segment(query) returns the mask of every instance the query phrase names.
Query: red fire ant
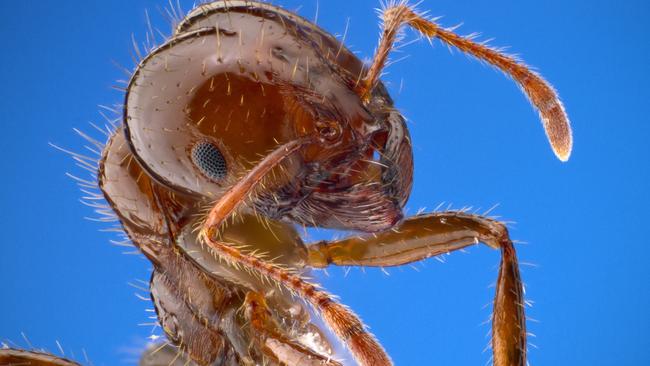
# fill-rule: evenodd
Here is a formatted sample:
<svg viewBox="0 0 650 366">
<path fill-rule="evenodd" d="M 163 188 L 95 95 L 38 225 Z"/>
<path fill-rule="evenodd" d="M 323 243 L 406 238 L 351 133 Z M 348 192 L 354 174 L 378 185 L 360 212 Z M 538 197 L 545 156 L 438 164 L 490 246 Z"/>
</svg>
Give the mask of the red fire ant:
<svg viewBox="0 0 650 366">
<path fill-rule="evenodd" d="M 555 155 L 564 162 L 569 158 L 572 142 L 569 121 L 553 87 L 518 60 L 455 33 L 422 16 L 404 2 L 391 3 L 383 11 L 383 32 L 373 61 L 367 67 L 331 35 L 289 11 L 255 1 L 215 1 L 198 6 L 178 23 L 171 38 L 144 57 L 132 75 L 126 92 L 122 126 L 118 127 L 103 151 L 98 173 L 99 187 L 131 240 L 155 266 L 149 286 L 160 324 L 177 351 L 168 345 L 148 352 L 142 360 L 145 365 L 179 362 L 206 365 L 341 365 L 332 356 L 332 347 L 302 302 L 308 303 L 362 366 L 391 366 L 390 358 L 356 315 L 324 290 L 303 277 L 305 270 L 330 266 L 398 266 L 467 247 L 479 241 L 502 252 L 494 305 L 492 345 L 495 365 L 526 365 L 526 337 L 522 287 L 515 251 L 504 224 L 489 218 L 453 210 L 405 217 L 402 210 L 410 194 L 413 172 L 411 140 L 404 121 L 379 78 L 401 27 L 405 25 L 493 65 L 514 79 L 538 110 Z M 358 236 L 304 245 L 294 225 L 360 231 Z M 5 350 L 0 352 L 2 363 L 30 360 L 42 365 L 68 365 L 72 362 L 25 351 Z"/>
</svg>

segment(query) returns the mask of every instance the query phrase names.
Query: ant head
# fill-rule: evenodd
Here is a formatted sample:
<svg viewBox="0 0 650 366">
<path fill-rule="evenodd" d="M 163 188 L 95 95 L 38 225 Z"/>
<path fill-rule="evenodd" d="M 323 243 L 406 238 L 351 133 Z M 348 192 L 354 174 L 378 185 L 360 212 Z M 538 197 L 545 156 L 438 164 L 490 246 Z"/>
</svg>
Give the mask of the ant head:
<svg viewBox="0 0 650 366">
<path fill-rule="evenodd" d="M 319 220 L 319 225 L 366 230 L 391 227 L 401 216 L 401 209 L 410 191 L 412 168 L 411 147 L 403 119 L 392 107 L 392 102 L 379 82 L 368 98 L 362 98 L 356 89 L 364 69 L 363 64 L 334 38 L 302 18 L 270 5 L 257 4 L 252 8 L 244 2 L 226 7 L 224 2 L 205 4 L 191 13 L 178 25 L 172 38 L 149 54 L 138 66 L 129 84 L 125 104 L 125 130 L 127 139 L 138 161 L 153 178 L 170 189 L 195 196 L 216 199 L 273 149 L 292 140 L 310 137 L 314 142 L 282 162 L 281 173 L 265 185 L 268 193 L 260 209 L 270 215 L 288 215 L 305 225 Z"/>
</svg>

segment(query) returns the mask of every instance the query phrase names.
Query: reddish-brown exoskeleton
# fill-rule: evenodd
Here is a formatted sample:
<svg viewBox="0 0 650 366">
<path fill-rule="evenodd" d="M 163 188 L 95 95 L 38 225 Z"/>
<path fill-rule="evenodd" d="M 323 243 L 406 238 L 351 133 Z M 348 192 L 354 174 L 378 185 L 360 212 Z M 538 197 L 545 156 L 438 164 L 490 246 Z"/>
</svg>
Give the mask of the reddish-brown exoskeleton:
<svg viewBox="0 0 650 366">
<path fill-rule="evenodd" d="M 515 59 L 442 28 L 401 1 L 384 7 L 383 32 L 372 63 L 366 66 L 333 37 L 299 16 L 266 3 L 235 1 L 217 1 L 198 6 L 179 22 L 171 38 L 144 57 L 131 77 L 126 93 L 122 121 L 103 151 L 98 174 L 100 188 L 132 241 L 155 266 L 149 287 L 160 323 L 172 345 L 149 351 L 142 360 L 147 365 L 194 362 L 199 365 L 338 365 L 328 340 L 302 304 L 308 302 L 327 327 L 343 342 L 361 366 L 387 366 L 393 362 L 355 314 L 304 276 L 306 269 L 333 266 L 398 266 L 456 250 L 481 242 L 502 252 L 494 306 L 492 345 L 495 365 L 526 365 L 526 337 L 522 287 L 515 251 L 504 224 L 489 218 L 462 212 L 437 212 L 404 218 L 402 211 L 411 190 L 413 168 L 411 142 L 405 123 L 379 78 L 400 28 L 407 24 L 429 38 L 435 38 L 489 63 L 514 78 L 539 112 L 554 152 L 563 162 L 569 158 L 572 143 L 569 123 L 556 93 L 542 78 Z M 362 234 L 344 239 L 305 245 L 296 231 L 295 224 L 357 231 Z M 29 359 L 46 364 L 66 364 L 67 360 L 42 360 L 49 356 L 14 350 L 3 352 L 1 358 Z"/>
</svg>

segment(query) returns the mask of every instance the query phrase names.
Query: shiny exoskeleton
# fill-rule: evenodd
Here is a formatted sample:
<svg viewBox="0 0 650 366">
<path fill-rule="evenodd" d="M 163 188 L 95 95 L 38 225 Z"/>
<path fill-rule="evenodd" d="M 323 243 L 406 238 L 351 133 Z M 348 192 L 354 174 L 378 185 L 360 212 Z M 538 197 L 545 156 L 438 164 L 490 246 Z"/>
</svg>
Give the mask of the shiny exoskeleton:
<svg viewBox="0 0 650 366">
<path fill-rule="evenodd" d="M 170 344 L 147 352 L 140 362 L 145 365 L 194 363 L 198 365 L 341 365 L 321 324 L 313 319 L 313 311 L 322 316 L 323 323 L 345 344 L 359 365 L 386 366 L 393 362 L 355 314 L 303 277 L 308 269 L 332 266 L 398 266 L 482 242 L 503 253 L 495 297 L 492 345 L 495 365 L 526 365 L 526 339 L 523 293 L 515 251 L 504 224 L 489 218 L 457 211 L 437 212 L 405 218 L 402 212 L 412 186 L 413 162 L 410 137 L 404 121 L 379 78 L 400 27 L 406 23 L 424 35 L 456 47 L 501 69 L 515 80 L 537 108 L 554 151 L 561 160 L 568 160 L 572 143 L 568 119 L 554 89 L 518 60 L 438 26 L 403 3 L 390 4 L 383 12 L 384 30 L 372 64 L 365 65 L 330 34 L 289 11 L 254 1 L 216 1 L 198 6 L 176 25 L 173 35 L 143 58 L 131 77 L 125 96 L 122 122 L 104 148 L 98 171 L 99 186 L 132 242 L 154 265 L 150 288 L 158 318 Z M 351 230 L 360 233 L 346 239 L 304 245 L 295 225 Z M 9 356 L 9 351 L 0 351 L 0 362 Z M 67 365 L 63 359 L 50 365 Z M 30 357 L 28 352 L 11 357 Z"/>
</svg>

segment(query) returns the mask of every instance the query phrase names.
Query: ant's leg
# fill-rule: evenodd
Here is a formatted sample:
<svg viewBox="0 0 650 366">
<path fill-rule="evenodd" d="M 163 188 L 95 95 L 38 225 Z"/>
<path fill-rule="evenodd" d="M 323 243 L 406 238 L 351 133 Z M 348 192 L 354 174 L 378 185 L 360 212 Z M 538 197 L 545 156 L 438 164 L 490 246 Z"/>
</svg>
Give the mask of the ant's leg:
<svg viewBox="0 0 650 366">
<path fill-rule="evenodd" d="M 467 247 L 482 242 L 493 248 L 501 248 L 504 241 L 509 241 L 507 230 L 503 224 L 495 220 L 481 216 L 454 211 L 418 215 L 405 219 L 393 229 L 380 233 L 367 234 L 345 238 L 340 240 L 319 242 L 308 245 L 309 250 L 310 266 L 317 268 L 321 268 L 331 264 L 345 266 L 397 266 L 417 261 Z"/>
<path fill-rule="evenodd" d="M 235 267 L 241 267 L 277 283 L 311 304 L 322 316 L 324 321 L 343 343 L 348 347 L 360 366 L 391 366 L 392 362 L 381 345 L 367 329 L 361 320 L 351 310 L 337 302 L 330 294 L 315 285 L 310 283 L 290 269 L 284 268 L 261 258 L 252 253 L 246 253 L 231 245 L 226 244 L 218 239 L 219 229 L 224 220 L 232 215 L 239 205 L 250 196 L 265 177 L 288 156 L 308 144 L 310 140 L 305 138 L 281 145 L 269 154 L 232 187 L 214 204 L 202 226 L 199 238 L 221 258 Z"/>
<path fill-rule="evenodd" d="M 316 285 L 310 283 L 293 271 L 268 262 L 252 254 L 246 253 L 237 248 L 212 238 L 206 237 L 204 242 L 222 258 L 233 266 L 242 267 L 275 282 L 288 289 L 297 296 L 310 303 L 321 315 L 325 323 L 350 350 L 360 366 L 389 366 L 393 363 L 382 347 L 372 334 L 368 331 L 362 321 L 348 308 L 337 302 L 334 297 Z"/>
<path fill-rule="evenodd" d="M 494 364 L 499 366 L 526 365 L 526 338 L 523 291 L 516 254 L 507 230 L 503 223 L 482 216 L 458 212 L 441 212 L 432 214 L 420 215 L 406 219 L 394 230 L 376 234 L 353 237 L 331 242 L 320 242 L 309 246 L 310 265 L 317 268 L 331 264 L 349 266 L 398 266 L 463 248 L 481 242 L 491 247 L 500 249 L 502 257 L 494 302 L 493 319 L 493 335 L 492 344 L 494 355 Z"/>
<path fill-rule="evenodd" d="M 255 292 L 248 292 L 245 299 L 244 307 L 246 316 L 254 332 L 254 336 L 265 354 L 278 362 L 291 366 L 342 366 L 339 362 L 332 360 L 327 357 L 316 353 L 302 345 L 291 340 L 285 336 L 273 319 L 263 295 Z"/>
<path fill-rule="evenodd" d="M 20 350 L 8 348 L 4 349 L 0 349 L 0 365 L 22 365 L 45 366 L 79 366 L 78 362 L 71 361 L 67 359 L 58 357 L 50 354 L 33 351 Z"/>
<path fill-rule="evenodd" d="M 539 113 L 548 138 L 555 154 L 561 161 L 567 161 L 570 155 L 572 147 L 572 135 L 569 120 L 559 97 L 551 85 L 540 76 L 515 57 L 507 55 L 498 50 L 474 41 L 472 36 L 464 37 L 457 35 L 450 29 L 441 28 L 433 19 L 429 19 L 416 11 L 404 1 L 399 1 L 383 10 L 382 14 L 383 30 L 373 61 L 364 78 L 357 87 L 357 92 L 364 100 L 368 100 L 380 77 L 394 43 L 399 36 L 399 31 L 402 26 L 407 24 L 430 39 L 436 38 L 445 44 L 456 48 L 481 60 L 489 63 L 511 77 L 517 82 Z"/>
</svg>

